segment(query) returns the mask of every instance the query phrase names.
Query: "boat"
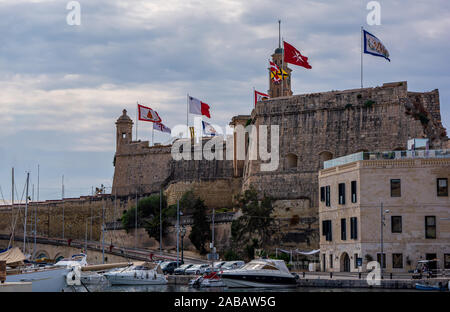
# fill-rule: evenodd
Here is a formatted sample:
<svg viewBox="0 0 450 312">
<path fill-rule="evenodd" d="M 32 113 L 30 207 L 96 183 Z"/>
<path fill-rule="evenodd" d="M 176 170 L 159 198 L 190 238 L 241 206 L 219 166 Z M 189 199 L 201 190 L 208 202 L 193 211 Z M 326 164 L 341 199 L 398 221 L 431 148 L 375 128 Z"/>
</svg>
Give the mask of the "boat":
<svg viewBox="0 0 450 312">
<path fill-rule="evenodd" d="M 141 265 L 134 265 L 124 268 L 117 269 L 113 270 L 103 273 L 103 274 L 108 280 L 112 285 L 163 285 L 168 283 L 167 279 L 163 273 L 159 264 L 155 264 L 150 262 L 146 262 Z"/>
<path fill-rule="evenodd" d="M 217 272 L 214 271 L 209 273 L 191 280 L 189 283 L 189 286 L 201 288 L 204 287 L 223 287 L 227 286 L 225 284 L 220 277 Z"/>
<path fill-rule="evenodd" d="M 47 268 L 26 267 L 24 268 L 14 269 L 7 271 L 6 282 L 32 282 L 32 292 L 63 292 L 67 285 L 66 281 L 66 277 L 68 273 L 72 271 L 72 268 L 64 267 L 53 267 Z"/>
<path fill-rule="evenodd" d="M 450 289 L 450 282 L 448 287 L 445 286 L 440 283 L 437 285 L 433 285 L 417 283 L 416 282 L 415 287 L 417 290 L 436 291 L 446 291 Z"/>
<path fill-rule="evenodd" d="M 72 269 L 67 267 L 40 267 L 33 264 L 24 264 L 25 256 L 18 247 L 9 248 L 0 253 L 0 260 L 6 261 L 7 269 L 6 282 L 32 282 L 32 292 L 62 292 L 66 286 L 66 277 L 68 273 L 72 271 Z"/>
<path fill-rule="evenodd" d="M 83 253 L 79 254 L 72 255 L 72 257 L 70 258 L 65 258 L 55 263 L 55 266 L 63 266 L 68 267 L 77 266 L 84 267 L 88 265 L 87 260 L 86 262 L 87 256 L 87 255 Z"/>
<path fill-rule="evenodd" d="M 241 268 L 227 271 L 221 271 L 220 276 L 228 288 L 247 287 L 279 288 L 293 287 L 297 286 L 296 278 L 290 273 L 283 260 L 263 259 L 256 259 L 258 260 L 253 260 L 245 265 Z"/>
</svg>

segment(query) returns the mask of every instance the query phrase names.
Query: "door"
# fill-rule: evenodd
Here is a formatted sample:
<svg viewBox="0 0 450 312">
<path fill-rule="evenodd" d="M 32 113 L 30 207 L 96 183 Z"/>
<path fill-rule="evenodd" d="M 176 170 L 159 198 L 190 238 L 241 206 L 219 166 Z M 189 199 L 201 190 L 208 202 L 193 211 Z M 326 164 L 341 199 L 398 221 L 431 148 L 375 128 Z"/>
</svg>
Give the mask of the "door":
<svg viewBox="0 0 450 312">
<path fill-rule="evenodd" d="M 350 259 L 347 253 L 343 253 L 341 257 L 341 271 L 344 272 L 350 272 Z"/>
</svg>

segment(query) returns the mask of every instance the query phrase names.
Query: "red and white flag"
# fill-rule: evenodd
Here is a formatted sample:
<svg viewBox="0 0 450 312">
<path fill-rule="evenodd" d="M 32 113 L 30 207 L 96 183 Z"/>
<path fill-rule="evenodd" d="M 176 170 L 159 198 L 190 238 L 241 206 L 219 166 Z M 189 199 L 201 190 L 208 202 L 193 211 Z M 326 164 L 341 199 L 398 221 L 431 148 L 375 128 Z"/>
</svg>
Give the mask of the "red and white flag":
<svg viewBox="0 0 450 312">
<path fill-rule="evenodd" d="M 269 69 L 271 73 L 271 78 L 275 81 L 273 82 L 277 82 L 277 83 L 281 81 L 281 76 L 280 78 L 281 73 L 280 69 L 276 64 L 271 61 L 269 61 Z"/>
<path fill-rule="evenodd" d="M 162 120 L 159 116 L 157 112 L 152 109 L 148 107 L 143 106 L 139 104 L 138 105 L 138 119 L 142 121 L 145 121 L 157 123 L 161 122 Z"/>
<path fill-rule="evenodd" d="M 189 113 L 193 114 L 202 115 L 207 116 L 205 117 L 211 118 L 210 115 L 210 111 L 209 113 L 210 106 L 207 104 L 193 97 L 189 96 Z"/>
<path fill-rule="evenodd" d="M 258 101 L 260 101 L 270 98 L 270 96 L 264 93 L 254 90 L 255 103 L 255 107 Z"/>
<path fill-rule="evenodd" d="M 154 123 L 153 125 L 153 129 L 163 132 L 171 134 L 171 129 L 164 125 L 165 124 L 159 123 Z"/>
<path fill-rule="evenodd" d="M 308 69 L 312 68 L 308 62 L 308 57 L 304 56 L 294 47 L 288 43 L 283 41 L 284 47 L 284 60 L 285 62 L 304 67 Z"/>
</svg>

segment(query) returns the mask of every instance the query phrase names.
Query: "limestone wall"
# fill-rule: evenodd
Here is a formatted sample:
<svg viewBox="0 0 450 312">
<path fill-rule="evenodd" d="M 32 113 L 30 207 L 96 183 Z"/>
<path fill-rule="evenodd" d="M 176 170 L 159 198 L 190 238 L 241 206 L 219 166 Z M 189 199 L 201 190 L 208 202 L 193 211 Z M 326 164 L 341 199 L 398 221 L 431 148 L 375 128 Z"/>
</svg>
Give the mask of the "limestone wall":
<svg viewBox="0 0 450 312">
<path fill-rule="evenodd" d="M 105 222 L 110 222 L 116 220 L 122 216 L 123 211 L 135 204 L 133 198 L 128 199 L 118 198 L 115 200 L 114 196 L 102 195 L 104 196 L 84 197 L 35 203 L 30 203 L 28 208 L 27 219 L 27 229 L 28 235 L 32 235 L 32 225 L 34 228 L 34 222 L 35 210 L 37 213 L 37 235 L 48 237 L 62 237 L 63 225 L 63 208 L 64 210 L 64 238 L 80 239 L 84 240 L 86 233 L 86 222 L 88 227 L 88 239 L 99 240 L 101 233 L 101 225 L 103 210 Z M 15 220 L 15 233 L 24 233 L 24 217 L 25 205 L 15 205 L 13 215 L 11 212 L 11 206 L 0 206 L 0 233 L 5 234 L 11 234 L 12 218 Z"/>
</svg>

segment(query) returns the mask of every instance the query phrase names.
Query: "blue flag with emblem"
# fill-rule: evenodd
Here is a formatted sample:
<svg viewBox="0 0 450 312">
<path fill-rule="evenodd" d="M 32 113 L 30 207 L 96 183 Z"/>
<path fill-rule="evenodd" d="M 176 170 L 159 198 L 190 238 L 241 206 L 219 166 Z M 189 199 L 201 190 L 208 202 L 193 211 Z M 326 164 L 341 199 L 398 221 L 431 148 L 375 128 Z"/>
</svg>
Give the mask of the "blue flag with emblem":
<svg viewBox="0 0 450 312">
<path fill-rule="evenodd" d="M 383 57 L 389 61 L 390 62 L 389 56 L 389 52 L 378 38 L 365 30 L 363 30 L 363 35 L 364 53 L 369 54 L 376 56 Z"/>
</svg>

